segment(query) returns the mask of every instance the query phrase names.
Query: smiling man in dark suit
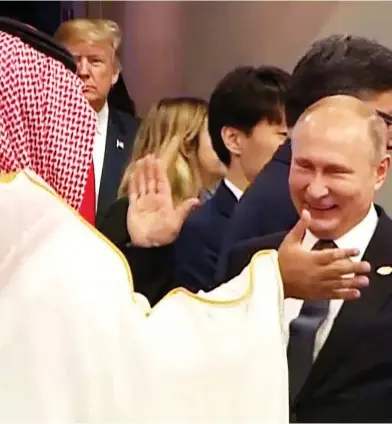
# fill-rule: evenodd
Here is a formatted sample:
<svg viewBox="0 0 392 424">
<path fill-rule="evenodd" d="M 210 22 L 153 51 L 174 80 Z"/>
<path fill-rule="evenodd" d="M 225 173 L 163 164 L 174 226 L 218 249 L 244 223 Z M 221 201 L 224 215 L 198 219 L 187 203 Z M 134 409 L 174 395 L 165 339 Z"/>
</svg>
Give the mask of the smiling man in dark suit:
<svg viewBox="0 0 392 424">
<path fill-rule="evenodd" d="M 298 118 L 306 108 L 321 98 L 337 94 L 345 94 L 357 97 L 375 107 L 378 111 L 386 113 L 385 117 L 392 113 L 392 51 L 379 43 L 365 38 L 351 35 L 333 35 L 315 42 L 298 62 L 293 71 L 286 99 L 286 116 L 288 128 L 292 128 Z M 219 259 L 216 278 L 219 283 L 223 280 L 228 262 L 228 252 L 242 241 L 255 237 L 259 237 L 292 228 L 299 217 L 289 196 L 288 178 L 291 155 L 291 143 L 289 139 L 277 151 L 270 163 L 265 166 L 241 199 L 231 219 L 222 246 L 222 252 Z"/>
<path fill-rule="evenodd" d="M 305 422 L 392 422 L 392 405 L 390 401 L 392 382 L 392 348 L 388 341 L 392 326 L 392 222 L 382 209 L 373 204 L 373 197 L 385 180 L 391 159 L 387 152 L 387 127 L 375 110 L 359 100 L 348 96 L 332 96 L 318 101 L 300 117 L 292 133 L 292 159 L 289 180 L 291 196 L 297 212 L 307 209 L 311 215 L 311 222 L 301 244 L 310 250 L 336 245 L 340 248 L 355 247 L 361 252 L 354 260 L 367 260 L 372 268 L 369 287 L 363 290 L 359 300 L 352 302 L 338 300 L 324 301 L 305 301 L 289 298 L 285 300 L 285 321 L 290 335 L 288 351 L 292 421 Z M 230 253 L 228 279 L 237 274 L 257 251 L 268 248 L 278 248 L 285 235 L 285 232 L 245 241 Z"/>
<path fill-rule="evenodd" d="M 74 58 L 77 66 L 77 75 L 85 82 L 84 94 L 92 107 L 98 114 L 98 127 L 94 143 L 93 162 L 90 171 L 87 189 L 92 193 L 88 204 L 83 203 L 83 208 L 92 209 L 90 222 L 98 224 L 116 198 L 118 188 L 125 165 L 129 159 L 138 125 L 138 120 L 128 114 L 108 107 L 107 99 L 111 88 L 118 81 L 120 70 L 120 65 L 118 57 L 118 49 L 121 43 L 121 30 L 114 21 L 100 19 L 75 19 L 63 23 L 56 32 L 55 39 L 70 51 Z"/>
</svg>

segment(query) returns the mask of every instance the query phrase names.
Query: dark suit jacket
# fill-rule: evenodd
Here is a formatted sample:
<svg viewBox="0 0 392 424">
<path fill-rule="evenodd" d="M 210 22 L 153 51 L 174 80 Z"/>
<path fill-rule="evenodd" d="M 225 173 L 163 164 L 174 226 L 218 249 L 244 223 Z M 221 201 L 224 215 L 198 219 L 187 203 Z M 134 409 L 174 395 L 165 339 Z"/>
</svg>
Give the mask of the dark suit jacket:
<svg viewBox="0 0 392 424">
<path fill-rule="evenodd" d="M 175 261 L 175 280 L 189 290 L 196 292 L 201 289 L 204 290 L 209 290 L 215 286 L 215 275 L 217 262 L 221 247 L 222 239 L 226 231 L 231 216 L 238 201 L 229 188 L 222 182 L 219 186 L 214 196 L 212 197 L 192 213 L 185 222 L 178 238 L 175 243 L 176 258 Z"/>
<path fill-rule="evenodd" d="M 363 258 L 371 264 L 370 286 L 363 290 L 360 300 L 344 303 L 335 321 L 332 329 L 312 368 L 303 388 L 295 400 L 291 412 L 291 420 L 301 422 L 392 422 L 392 342 L 390 338 L 392 331 L 392 274 L 382 275 L 376 272 L 381 266 L 392 266 L 392 222 L 382 209 L 378 207 L 379 220 L 376 229 Z M 282 233 L 272 236 L 245 241 L 230 253 L 230 269 L 226 278 L 238 274 L 256 252 L 263 249 L 279 247 L 284 235 Z"/>
<path fill-rule="evenodd" d="M 291 145 L 290 141 L 286 141 L 277 151 L 270 162 L 262 170 L 253 183 L 246 191 L 240 200 L 232 217 L 222 244 L 222 248 L 217 268 L 216 279 L 219 282 L 223 281 L 228 263 L 228 253 L 238 242 L 255 237 L 259 237 L 278 232 L 288 230 L 294 226 L 298 219 L 297 213 L 292 203 L 289 191 L 288 178 L 291 159 Z"/>
<path fill-rule="evenodd" d="M 174 246 L 170 245 L 156 248 L 141 248 L 132 246 L 126 224 L 126 219 L 128 207 L 128 199 L 125 197 L 116 201 L 110 208 L 108 212 L 98 227 L 98 230 L 102 232 L 125 256 L 130 266 L 132 273 L 134 287 L 135 291 L 144 295 L 153 306 L 166 294 L 176 287 L 174 275 Z"/>
<path fill-rule="evenodd" d="M 139 121 L 128 114 L 113 109 L 109 109 L 109 113 L 105 153 L 99 192 L 98 199 L 96 222 L 98 227 L 110 206 L 116 199 L 118 190 L 122 175 L 129 160 L 132 152 L 134 138 L 138 128 Z"/>
</svg>

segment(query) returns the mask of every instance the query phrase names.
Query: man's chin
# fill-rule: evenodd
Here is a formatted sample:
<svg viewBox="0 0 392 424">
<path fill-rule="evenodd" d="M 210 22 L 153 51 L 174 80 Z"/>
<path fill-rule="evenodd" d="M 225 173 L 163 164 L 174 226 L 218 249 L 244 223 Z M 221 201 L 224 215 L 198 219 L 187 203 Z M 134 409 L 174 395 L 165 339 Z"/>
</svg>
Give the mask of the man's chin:
<svg viewBox="0 0 392 424">
<path fill-rule="evenodd" d="M 97 100 L 97 96 L 92 92 L 87 90 L 82 92 L 84 93 L 83 94 L 88 101 L 93 101 L 93 102 Z"/>
<path fill-rule="evenodd" d="M 88 101 L 90 105 L 94 110 L 98 112 L 100 110 L 102 102 L 101 101 L 98 97 L 94 95 L 89 95 L 87 94 L 83 96 L 88 100 Z"/>
<path fill-rule="evenodd" d="M 334 240 L 335 238 L 336 229 L 336 225 L 334 225 L 330 222 L 324 222 L 312 219 L 311 226 L 310 224 L 309 229 L 312 234 L 319 239 Z"/>
</svg>

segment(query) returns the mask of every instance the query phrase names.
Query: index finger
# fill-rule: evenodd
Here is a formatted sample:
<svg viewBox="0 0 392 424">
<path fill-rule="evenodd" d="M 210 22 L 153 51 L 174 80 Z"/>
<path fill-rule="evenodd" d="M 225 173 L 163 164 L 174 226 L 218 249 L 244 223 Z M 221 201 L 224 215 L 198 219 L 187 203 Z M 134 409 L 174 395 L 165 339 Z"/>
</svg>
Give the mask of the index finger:
<svg viewBox="0 0 392 424">
<path fill-rule="evenodd" d="M 155 164 L 155 174 L 157 181 L 157 192 L 163 195 L 167 195 L 171 197 L 171 188 L 168 175 L 167 173 L 167 169 L 162 160 L 158 159 L 156 159 Z"/>
<path fill-rule="evenodd" d="M 347 258 L 350 258 L 358 256 L 360 252 L 358 248 L 349 248 L 345 249 L 335 248 L 333 249 L 327 249 L 319 251 L 311 251 L 312 255 L 314 255 L 316 262 L 320 265 L 327 265 L 333 262 Z"/>
<path fill-rule="evenodd" d="M 135 172 L 137 171 L 133 170 L 130 177 L 129 191 L 128 194 L 129 201 L 132 207 L 132 205 L 134 205 L 138 197 L 137 187 L 136 183 Z"/>
</svg>

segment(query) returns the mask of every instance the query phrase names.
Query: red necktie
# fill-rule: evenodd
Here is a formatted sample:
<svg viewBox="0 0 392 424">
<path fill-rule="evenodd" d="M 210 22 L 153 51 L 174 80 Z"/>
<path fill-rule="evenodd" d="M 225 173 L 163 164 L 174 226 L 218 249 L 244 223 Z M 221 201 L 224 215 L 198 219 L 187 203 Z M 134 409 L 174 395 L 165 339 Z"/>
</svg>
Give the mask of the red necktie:
<svg viewBox="0 0 392 424">
<path fill-rule="evenodd" d="M 95 225 L 96 202 L 95 189 L 95 180 L 94 165 L 92 161 L 88 173 L 87 183 L 86 183 L 84 195 L 81 206 L 79 210 L 80 215 L 92 225 Z"/>
</svg>

